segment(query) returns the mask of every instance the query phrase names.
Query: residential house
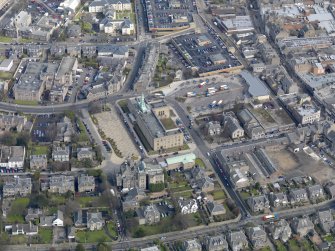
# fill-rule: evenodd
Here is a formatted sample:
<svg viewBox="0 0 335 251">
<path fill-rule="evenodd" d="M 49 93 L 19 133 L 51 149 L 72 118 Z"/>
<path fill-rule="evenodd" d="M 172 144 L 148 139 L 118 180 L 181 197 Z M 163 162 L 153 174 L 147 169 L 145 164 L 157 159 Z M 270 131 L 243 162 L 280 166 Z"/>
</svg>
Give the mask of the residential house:
<svg viewBox="0 0 335 251">
<path fill-rule="evenodd" d="M 164 183 L 164 175 L 163 170 L 161 166 L 151 161 L 141 161 L 138 163 L 131 163 L 131 161 L 127 161 L 121 165 L 120 172 L 118 173 L 116 178 L 117 182 L 117 186 L 124 189 L 137 187 L 141 189 L 147 189 L 149 184 L 153 184 Z"/>
<path fill-rule="evenodd" d="M 217 235 L 215 236 L 207 236 L 205 240 L 205 244 L 206 248 L 207 251 L 229 251 L 228 244 L 224 235 Z"/>
<path fill-rule="evenodd" d="M 229 246 L 232 251 L 239 251 L 247 248 L 248 246 L 248 241 L 246 236 L 242 230 L 237 230 L 239 231 L 230 231 L 227 236 L 227 239 Z"/>
<path fill-rule="evenodd" d="M 19 177 L 14 177 L 14 178 L 8 181 L 7 180 L 3 186 L 3 197 L 13 197 L 20 196 L 24 197 L 30 194 L 32 189 L 32 185 L 31 178 L 22 178 L 18 176 Z"/>
<path fill-rule="evenodd" d="M 194 199 L 188 199 L 180 198 L 178 201 L 178 203 L 180 210 L 182 214 L 189 214 L 194 213 L 198 211 L 198 205 L 196 200 Z"/>
<path fill-rule="evenodd" d="M 301 237 L 305 236 L 310 232 L 314 232 L 314 225 L 308 217 L 305 217 L 301 218 L 294 218 L 291 224 L 292 229 L 295 233 L 300 235 Z"/>
<path fill-rule="evenodd" d="M 89 6 L 89 12 L 92 13 L 102 13 L 107 9 L 113 9 L 116 11 L 130 11 L 131 9 L 131 2 L 128 0 L 94 0 Z"/>
<path fill-rule="evenodd" d="M 145 198 L 146 198 L 146 195 L 143 190 L 141 190 L 138 188 L 134 188 L 130 190 L 129 191 L 125 196 L 124 196 L 122 204 L 123 208 L 123 211 L 133 210 L 139 208 L 139 202 Z"/>
<path fill-rule="evenodd" d="M 64 219 L 63 212 L 59 210 L 58 210 L 56 214 L 52 216 L 45 216 L 43 214 L 40 218 L 40 222 L 39 225 L 45 227 L 57 226 L 60 227 L 64 226 Z"/>
<path fill-rule="evenodd" d="M 77 159 L 80 161 L 85 159 L 89 159 L 92 160 L 93 158 L 93 153 L 92 148 L 88 147 L 84 148 L 77 148 Z"/>
<path fill-rule="evenodd" d="M 289 195 L 289 197 L 291 204 L 300 203 L 305 203 L 309 201 L 308 199 L 308 195 L 306 189 L 302 189 L 304 188 L 300 189 L 296 189 L 290 190 Z"/>
<path fill-rule="evenodd" d="M 30 169 L 33 170 L 42 170 L 47 169 L 47 156 L 45 155 L 30 155 Z"/>
<path fill-rule="evenodd" d="M 201 251 L 202 249 L 201 244 L 195 239 L 190 239 L 192 240 L 188 240 L 184 241 L 183 246 L 183 251 Z"/>
<path fill-rule="evenodd" d="M 287 195 L 282 192 L 278 192 L 280 193 L 270 193 L 269 197 L 270 205 L 275 208 L 286 207 L 289 205 L 289 201 L 288 200 Z"/>
<path fill-rule="evenodd" d="M 108 45 L 101 45 L 97 46 L 98 57 L 109 57 L 121 59 L 122 58 L 128 58 L 129 53 L 129 49 L 128 46 L 122 45 L 116 45 L 110 44 Z"/>
<path fill-rule="evenodd" d="M 285 219 L 281 219 L 280 221 L 275 224 L 273 222 L 269 227 L 269 231 L 271 234 L 273 239 L 275 240 L 279 240 L 279 238 L 282 242 L 286 242 L 291 238 L 292 232 L 291 228 L 289 224 Z"/>
<path fill-rule="evenodd" d="M 74 226 L 77 228 L 82 228 L 87 227 L 87 211 L 83 211 L 82 209 L 77 210 L 79 211 L 74 212 Z"/>
<path fill-rule="evenodd" d="M 242 127 L 240 125 L 238 120 L 233 116 L 229 114 L 228 114 L 224 116 L 224 131 L 228 133 L 229 136 L 233 139 L 237 139 L 243 137 L 244 137 L 244 131 Z"/>
<path fill-rule="evenodd" d="M 67 142 L 65 143 L 71 142 L 71 138 L 74 133 L 74 130 L 73 125 L 71 119 L 65 116 L 61 121 L 57 123 L 57 128 L 56 141 L 63 142 Z M 61 74 L 58 74 L 63 76 L 59 76 L 59 82 L 66 81 L 62 79 L 68 74 L 68 75 L 72 75 L 72 74 L 73 73 L 69 72 Z M 71 80 L 67 80 L 69 85 L 71 84 Z M 67 58 L 71 59 L 73 58 L 69 57 Z"/>
<path fill-rule="evenodd" d="M 64 224 L 64 219 L 63 212 L 59 210 L 58 209 L 56 216 L 52 222 L 53 227 L 54 226 L 57 226 L 62 227 Z"/>
<path fill-rule="evenodd" d="M 62 57 L 65 53 L 66 49 L 66 45 L 52 44 L 50 47 L 50 55 L 58 58 Z"/>
<path fill-rule="evenodd" d="M 214 201 L 208 201 L 206 204 L 207 209 L 210 215 L 213 216 L 221 215 L 226 213 L 226 210 L 224 206 Z"/>
<path fill-rule="evenodd" d="M 0 151 L 0 167 L 7 168 L 23 168 L 24 164 L 25 154 L 25 147 L 23 146 L 1 146 Z"/>
<path fill-rule="evenodd" d="M 101 230 L 105 224 L 105 222 L 102 216 L 102 213 L 100 212 L 96 212 L 94 213 L 87 213 L 87 228 L 92 231 L 97 230 Z"/>
<path fill-rule="evenodd" d="M 207 135 L 212 136 L 216 135 L 220 135 L 222 131 L 221 130 L 221 126 L 220 122 L 216 121 L 211 121 L 207 123 L 205 127 L 206 133 Z"/>
<path fill-rule="evenodd" d="M 139 219 L 139 223 L 140 225 L 147 224 L 154 224 L 159 222 L 160 220 L 160 213 L 156 205 L 154 204 L 153 204 L 145 207 L 144 210 L 139 209 L 138 211 Z"/>
<path fill-rule="evenodd" d="M 81 174 L 78 178 L 78 192 L 93 192 L 95 189 L 95 180 L 94 176 L 82 175 Z"/>
<path fill-rule="evenodd" d="M 64 162 L 68 162 L 70 158 L 70 148 L 67 146 L 62 147 L 58 146 L 54 146 L 53 148 L 52 155 L 52 159 L 55 161 Z"/>
<path fill-rule="evenodd" d="M 28 208 L 28 211 L 25 217 L 25 221 L 27 222 L 37 219 L 41 218 L 40 217 L 43 213 L 41 209 L 37 208 Z"/>
<path fill-rule="evenodd" d="M 14 131 L 21 132 L 25 125 L 27 121 L 27 119 L 25 116 L 13 115 L 9 114 L 7 115 L 3 114 L 1 115 L 0 116 L 0 130 L 3 131 Z"/>
<path fill-rule="evenodd" d="M 252 211 L 253 212 L 260 212 L 265 210 L 269 208 L 269 201 L 266 196 L 267 195 L 261 195 L 257 196 L 251 197 L 247 199 L 247 203 L 249 207 Z"/>
<path fill-rule="evenodd" d="M 38 233 L 38 226 L 34 225 L 31 222 L 27 224 L 15 224 L 11 226 L 12 234 L 13 235 L 21 235 L 19 234 L 31 236 L 33 235 L 37 235 Z"/>
<path fill-rule="evenodd" d="M 81 47 L 82 52 L 82 56 L 84 57 L 91 58 L 95 57 L 97 52 L 95 51 L 97 50 L 96 46 L 92 45 L 86 45 Z"/>
<path fill-rule="evenodd" d="M 308 195 L 310 200 L 313 201 L 324 199 L 325 196 L 324 191 L 321 185 L 317 184 L 316 185 L 308 186 L 307 189 Z"/>
<path fill-rule="evenodd" d="M 209 177 L 205 175 L 205 176 L 195 181 L 195 185 L 201 192 L 205 192 L 206 193 L 214 190 L 214 184 L 213 180 Z"/>
<path fill-rule="evenodd" d="M 74 45 L 67 45 L 66 50 L 67 54 L 72 57 L 76 57 L 80 58 L 81 56 L 81 51 L 82 47 L 80 45 L 76 45 L 72 44 Z M 95 47 L 94 49 L 94 55 L 95 53 Z"/>
<path fill-rule="evenodd" d="M 249 239 L 254 249 L 258 249 L 268 246 L 267 237 L 266 232 L 259 226 L 255 226 L 257 227 L 249 227 L 246 232 Z"/>
<path fill-rule="evenodd" d="M 63 194 L 69 192 L 67 191 L 75 192 L 74 183 L 74 177 L 72 176 L 59 175 L 57 176 L 51 176 L 47 182 L 42 182 L 41 185 L 41 190 L 43 191 L 48 190 L 48 192 L 54 193 L 58 193 Z"/>
<path fill-rule="evenodd" d="M 236 168 L 232 170 L 230 174 L 230 178 L 236 189 L 241 189 L 250 185 L 249 179 L 248 178 L 240 169 Z"/>
<path fill-rule="evenodd" d="M 331 210 L 327 210 L 325 211 L 319 211 L 317 214 L 317 219 L 320 227 L 325 233 L 329 233 L 330 232 L 334 229 L 335 223 Z"/>
</svg>

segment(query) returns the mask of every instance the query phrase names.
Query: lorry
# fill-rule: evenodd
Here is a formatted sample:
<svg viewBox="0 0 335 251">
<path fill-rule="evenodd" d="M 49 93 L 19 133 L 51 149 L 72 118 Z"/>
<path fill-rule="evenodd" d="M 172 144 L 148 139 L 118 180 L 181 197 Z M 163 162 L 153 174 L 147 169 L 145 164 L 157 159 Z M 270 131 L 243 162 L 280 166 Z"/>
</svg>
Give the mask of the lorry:
<svg viewBox="0 0 335 251">
<path fill-rule="evenodd" d="M 187 92 L 187 97 L 195 97 L 196 95 L 196 93 L 194 92 Z"/>
<path fill-rule="evenodd" d="M 265 221 L 274 220 L 278 220 L 279 218 L 278 214 L 277 213 L 273 213 L 275 214 L 266 215 L 262 217 L 262 220 Z"/>
</svg>

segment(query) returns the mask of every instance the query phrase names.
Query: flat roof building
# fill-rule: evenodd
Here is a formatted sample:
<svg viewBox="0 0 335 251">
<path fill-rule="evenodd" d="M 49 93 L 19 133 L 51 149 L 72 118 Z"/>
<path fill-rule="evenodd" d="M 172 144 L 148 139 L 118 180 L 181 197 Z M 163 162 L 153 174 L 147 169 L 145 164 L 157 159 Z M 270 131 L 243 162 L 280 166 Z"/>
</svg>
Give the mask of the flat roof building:
<svg viewBox="0 0 335 251">
<path fill-rule="evenodd" d="M 0 71 L 6 71 L 6 72 L 10 71 L 13 65 L 13 59 L 5 59 L 1 62 L 0 67 Z"/>
<path fill-rule="evenodd" d="M 155 151 L 162 150 L 174 147 L 179 147 L 183 146 L 183 133 L 179 132 L 178 128 L 175 127 L 170 129 L 164 123 L 164 119 L 171 120 L 170 115 L 170 109 L 167 105 L 163 105 L 159 107 L 156 105 L 150 105 L 146 103 L 143 94 L 142 97 L 133 98 L 128 100 L 128 107 L 130 111 L 134 116 L 137 124 L 145 137 L 151 148 Z"/>
<path fill-rule="evenodd" d="M 250 16 L 235 16 L 237 17 L 221 20 L 218 19 L 219 22 L 225 30 L 229 33 L 249 32 L 254 30 L 254 29 Z"/>
<path fill-rule="evenodd" d="M 250 73 L 247 71 L 242 71 L 240 74 L 241 76 L 245 81 L 249 88 L 248 89 L 249 94 L 254 98 L 256 99 L 260 99 L 264 100 L 265 99 L 269 99 L 270 93 L 268 89 L 265 85 L 259 78 L 254 76 Z"/>
</svg>

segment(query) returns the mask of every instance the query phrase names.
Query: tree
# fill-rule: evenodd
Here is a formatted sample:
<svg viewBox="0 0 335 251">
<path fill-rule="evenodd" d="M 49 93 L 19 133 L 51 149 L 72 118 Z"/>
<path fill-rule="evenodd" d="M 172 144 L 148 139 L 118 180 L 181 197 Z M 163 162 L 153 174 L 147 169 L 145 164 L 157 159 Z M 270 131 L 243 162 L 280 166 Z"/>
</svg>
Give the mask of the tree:
<svg viewBox="0 0 335 251">
<path fill-rule="evenodd" d="M 64 111 L 64 116 L 68 117 L 73 123 L 75 120 L 75 113 L 72 111 L 66 110 L 68 111 Z"/>
<path fill-rule="evenodd" d="M 76 249 L 75 247 L 75 251 L 85 251 L 85 249 L 83 245 L 81 244 L 77 244 Z"/>
<path fill-rule="evenodd" d="M 92 168 L 93 166 L 93 161 L 91 159 L 87 158 L 84 159 L 80 161 L 80 165 L 84 168 Z"/>
<path fill-rule="evenodd" d="M 100 104 L 92 103 L 93 104 L 89 104 L 88 110 L 90 114 L 93 114 L 102 112 L 102 106 Z"/>
<path fill-rule="evenodd" d="M 97 247 L 97 251 L 111 251 L 111 248 L 105 243 L 99 242 L 101 243 L 98 243 Z"/>
<path fill-rule="evenodd" d="M 48 198 L 43 194 L 32 194 L 30 198 L 29 207 L 34 208 L 46 208 L 49 204 Z"/>
<path fill-rule="evenodd" d="M 87 22 L 83 22 L 81 26 L 83 31 L 86 32 L 91 32 L 92 30 L 92 24 L 91 24 Z"/>
<path fill-rule="evenodd" d="M 29 133 L 25 132 L 22 132 L 18 135 L 16 145 L 21 146 L 23 146 L 28 147 L 31 141 L 31 137 L 30 137 Z"/>
<path fill-rule="evenodd" d="M 0 143 L 4 145 L 11 146 L 15 145 L 16 143 L 16 139 L 13 133 L 7 132 L 3 133 L 0 137 Z"/>
<path fill-rule="evenodd" d="M 103 159 L 102 152 L 100 146 L 96 145 L 94 148 L 94 150 L 96 153 L 96 160 L 100 163 L 101 163 Z"/>
<path fill-rule="evenodd" d="M 149 188 L 150 192 L 159 192 L 165 189 L 165 184 L 162 182 L 155 184 L 149 184 Z"/>
</svg>

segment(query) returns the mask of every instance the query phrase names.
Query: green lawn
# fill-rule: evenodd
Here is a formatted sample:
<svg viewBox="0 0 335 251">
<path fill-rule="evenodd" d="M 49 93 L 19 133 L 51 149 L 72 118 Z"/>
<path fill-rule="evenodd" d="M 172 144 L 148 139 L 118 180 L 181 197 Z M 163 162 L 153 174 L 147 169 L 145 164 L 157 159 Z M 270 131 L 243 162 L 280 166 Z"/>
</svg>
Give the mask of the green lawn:
<svg viewBox="0 0 335 251">
<path fill-rule="evenodd" d="M 95 198 L 95 197 L 88 196 L 86 197 L 77 197 L 75 200 L 79 202 L 80 206 L 83 208 L 90 207 Z"/>
<path fill-rule="evenodd" d="M 49 196 L 49 201 L 51 205 L 61 205 L 65 204 L 66 200 L 66 198 L 60 195 L 51 194 L 53 195 Z"/>
<path fill-rule="evenodd" d="M 14 103 L 20 105 L 38 105 L 38 101 L 34 101 L 22 100 L 14 100 Z"/>
<path fill-rule="evenodd" d="M 22 38 L 20 38 L 19 41 L 21 43 L 29 43 L 33 41 L 32 39 Z"/>
<path fill-rule="evenodd" d="M 171 118 L 163 118 L 165 119 L 160 119 L 161 123 L 162 123 L 166 130 L 170 130 L 176 128 L 176 126 L 174 122 Z"/>
<path fill-rule="evenodd" d="M 169 189 L 172 191 L 170 192 L 176 193 L 177 192 L 181 192 L 189 190 L 191 190 L 191 188 L 188 184 L 187 186 L 182 186 L 174 188 Z"/>
<path fill-rule="evenodd" d="M 334 240 L 334 236 L 330 234 L 329 235 L 323 236 L 323 240 L 329 242 L 333 242 Z"/>
<path fill-rule="evenodd" d="M 10 72 L 8 72 L 0 71 L 0 79 L 6 80 L 10 80 L 13 76 L 14 75 Z"/>
<path fill-rule="evenodd" d="M 46 228 L 40 227 L 38 230 L 38 234 L 40 238 L 41 242 L 41 243 L 46 244 L 51 243 L 53 236 L 53 232 L 52 228 Z"/>
<path fill-rule="evenodd" d="M 288 246 L 290 251 L 300 251 L 299 245 L 298 244 L 296 240 L 292 239 L 291 238 L 288 242 Z"/>
<path fill-rule="evenodd" d="M 277 240 L 275 242 L 275 246 L 277 251 L 287 251 L 287 249 L 283 243 L 281 241 Z"/>
<path fill-rule="evenodd" d="M 76 240 L 81 243 L 85 243 L 86 242 L 91 243 L 95 242 L 96 243 L 100 242 L 111 241 L 111 240 L 106 234 L 104 231 L 105 230 L 98 230 L 94 231 L 77 231 L 76 234 Z"/>
<path fill-rule="evenodd" d="M 29 203 L 29 198 L 17 198 L 12 202 L 10 210 L 7 217 L 7 222 L 10 223 L 24 223 L 24 214 L 23 216 L 24 211 L 27 207 Z"/>
<path fill-rule="evenodd" d="M 14 245 L 21 244 L 26 244 L 27 242 L 27 238 L 28 240 L 27 236 L 23 235 L 19 235 L 15 236 L 10 236 L 10 243 L 8 243 Z"/>
<path fill-rule="evenodd" d="M 195 161 L 195 165 L 199 165 L 198 166 L 205 169 L 206 167 L 205 163 L 204 162 L 201 158 L 196 158 Z"/>
<path fill-rule="evenodd" d="M 34 155 L 47 155 L 49 151 L 49 147 L 47 146 L 43 146 L 37 145 L 39 146 L 33 146 L 32 153 Z"/>
<path fill-rule="evenodd" d="M 269 247 L 263 247 L 265 248 L 261 248 L 260 251 L 271 251 L 271 248 Z"/>
<path fill-rule="evenodd" d="M 300 241 L 300 245 L 302 249 L 302 250 L 307 251 L 314 251 L 314 249 L 309 241 L 305 239 L 303 239 Z"/>
<path fill-rule="evenodd" d="M 84 125 L 82 121 L 80 120 L 77 121 L 79 128 L 80 132 L 79 136 L 79 140 L 80 142 L 89 141 L 89 137 L 88 136 Z"/>
<path fill-rule="evenodd" d="M 0 42 L 3 43 L 9 43 L 13 41 L 13 39 L 9 37 L 1 36 L 0 37 Z"/>
<path fill-rule="evenodd" d="M 212 192 L 211 191 L 211 195 L 212 195 L 214 200 L 221 200 L 226 198 L 225 192 L 222 190 L 217 190 Z"/>
<path fill-rule="evenodd" d="M 246 192 L 240 192 L 240 195 L 243 200 L 245 200 L 250 197 L 250 194 Z"/>
<path fill-rule="evenodd" d="M 112 237 L 117 238 L 118 235 L 117 232 L 115 224 L 113 222 L 109 222 L 108 224 L 107 222 L 107 228 L 111 236 L 114 236 Z"/>
<path fill-rule="evenodd" d="M 186 198 L 192 198 L 193 194 L 191 190 L 187 191 L 177 192 L 176 191 L 175 196 Z"/>
</svg>

